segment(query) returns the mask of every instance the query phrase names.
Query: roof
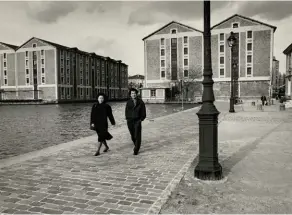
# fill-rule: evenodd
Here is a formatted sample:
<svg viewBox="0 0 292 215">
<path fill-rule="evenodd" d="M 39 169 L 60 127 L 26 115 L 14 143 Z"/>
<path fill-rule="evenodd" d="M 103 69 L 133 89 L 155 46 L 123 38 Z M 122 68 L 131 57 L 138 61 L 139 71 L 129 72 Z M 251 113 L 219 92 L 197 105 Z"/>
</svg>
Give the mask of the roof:
<svg viewBox="0 0 292 215">
<path fill-rule="evenodd" d="M 129 76 L 128 79 L 144 79 L 144 76 L 142 75 L 136 74 L 138 75 Z"/>
<path fill-rule="evenodd" d="M 177 24 L 190 29 L 196 31 L 201 32 L 199 33 L 203 33 L 203 32 L 197 29 L 187 25 L 180 23 L 176 21 L 171 21 L 171 22 L 163 26 L 157 30 L 147 36 L 142 39 L 143 41 L 151 36 L 155 34 L 161 30 L 172 24 Z"/>
<path fill-rule="evenodd" d="M 259 24 L 269 26 L 267 27 L 273 28 L 274 32 L 276 31 L 277 27 L 267 24 L 251 18 L 243 16 L 238 14 L 235 14 L 231 16 L 221 22 L 217 24 L 212 27 L 211 26 L 211 30 L 225 22 L 237 16 L 238 17 L 242 18 L 243 19 L 249 20 L 250 21 L 255 22 Z"/>
<path fill-rule="evenodd" d="M 283 52 L 283 54 L 287 55 L 291 53 L 292 51 L 292 42 Z"/>
<path fill-rule="evenodd" d="M 96 56 L 102 58 L 106 60 L 112 60 L 118 62 L 120 61 L 116 60 L 115 60 L 109 57 L 105 57 L 97 54 L 93 52 L 89 53 L 81 50 L 76 47 L 70 47 L 62 45 L 49 41 L 40 38 L 34 37 L 31 38 L 20 46 L 19 47 L 15 46 L 17 48 L 14 50 L 17 50 L 21 48 L 24 45 L 30 41 L 34 39 L 36 39 L 46 43 L 60 49 L 64 49 L 69 51 L 73 50 L 73 51 L 81 53 L 87 55 L 92 56 Z M 8 44 L 2 43 L 4 44 L 8 46 Z M 121 60 L 120 62 L 122 62 Z"/>
<path fill-rule="evenodd" d="M 2 42 L 0 42 L 2 44 L 9 47 L 10 48 L 14 50 L 15 50 L 19 47 L 18 46 L 6 43 Z"/>
</svg>

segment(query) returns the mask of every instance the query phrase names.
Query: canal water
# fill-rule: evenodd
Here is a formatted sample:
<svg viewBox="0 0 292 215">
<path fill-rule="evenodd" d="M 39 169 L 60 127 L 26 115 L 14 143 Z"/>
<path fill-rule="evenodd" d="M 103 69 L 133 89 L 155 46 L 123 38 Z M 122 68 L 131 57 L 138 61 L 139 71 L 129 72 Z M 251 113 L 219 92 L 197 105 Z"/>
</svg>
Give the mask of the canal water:
<svg viewBox="0 0 292 215">
<path fill-rule="evenodd" d="M 60 104 L 58 105 L 9 105 L 0 106 L 0 118 L 1 122 L 0 127 L 0 159 L 2 159 L 45 148 L 54 145 L 70 141 L 95 134 L 94 131 L 89 130 L 90 119 L 90 115 L 92 104 Z M 181 110 L 181 104 L 146 104 L 147 112 L 147 119 L 152 119 L 174 113 Z M 117 125 L 120 126 L 125 123 L 124 114 L 125 102 L 110 102 Z M 184 104 L 184 109 L 188 109 L 197 106 L 196 104 Z"/>
</svg>

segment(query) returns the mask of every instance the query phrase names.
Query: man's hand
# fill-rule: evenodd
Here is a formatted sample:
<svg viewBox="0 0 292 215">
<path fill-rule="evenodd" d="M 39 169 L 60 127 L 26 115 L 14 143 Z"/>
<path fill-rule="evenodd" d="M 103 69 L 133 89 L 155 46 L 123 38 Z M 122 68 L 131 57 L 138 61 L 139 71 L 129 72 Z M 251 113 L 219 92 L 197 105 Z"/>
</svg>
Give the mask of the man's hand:
<svg viewBox="0 0 292 215">
<path fill-rule="evenodd" d="M 91 127 L 95 127 L 95 125 L 93 124 L 91 124 Z"/>
</svg>

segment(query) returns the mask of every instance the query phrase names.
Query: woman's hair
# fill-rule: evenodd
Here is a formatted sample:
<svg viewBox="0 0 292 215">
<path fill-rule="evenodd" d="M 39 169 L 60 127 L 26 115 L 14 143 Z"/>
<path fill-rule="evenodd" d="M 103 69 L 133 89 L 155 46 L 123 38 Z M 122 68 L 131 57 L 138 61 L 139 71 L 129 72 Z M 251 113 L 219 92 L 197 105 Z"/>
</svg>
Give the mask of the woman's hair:
<svg viewBox="0 0 292 215">
<path fill-rule="evenodd" d="M 107 102 L 107 98 L 106 94 L 105 94 L 101 92 L 99 92 L 96 97 L 97 100 L 99 97 L 99 96 L 103 96 L 104 100 L 103 104 L 104 103 L 106 103 Z"/>
</svg>

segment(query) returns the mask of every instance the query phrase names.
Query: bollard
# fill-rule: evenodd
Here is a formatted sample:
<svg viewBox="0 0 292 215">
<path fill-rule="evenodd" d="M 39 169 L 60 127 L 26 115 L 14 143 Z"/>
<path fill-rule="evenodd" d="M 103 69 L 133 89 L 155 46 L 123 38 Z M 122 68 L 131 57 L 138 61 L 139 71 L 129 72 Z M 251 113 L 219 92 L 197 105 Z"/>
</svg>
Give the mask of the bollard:
<svg viewBox="0 0 292 215">
<path fill-rule="evenodd" d="M 285 104 L 281 103 L 279 107 L 280 107 L 280 111 L 285 111 Z"/>
<path fill-rule="evenodd" d="M 255 106 L 255 102 L 251 102 L 251 105 L 254 106 Z"/>
<path fill-rule="evenodd" d="M 257 110 L 263 110 L 262 104 L 257 104 Z"/>
</svg>

